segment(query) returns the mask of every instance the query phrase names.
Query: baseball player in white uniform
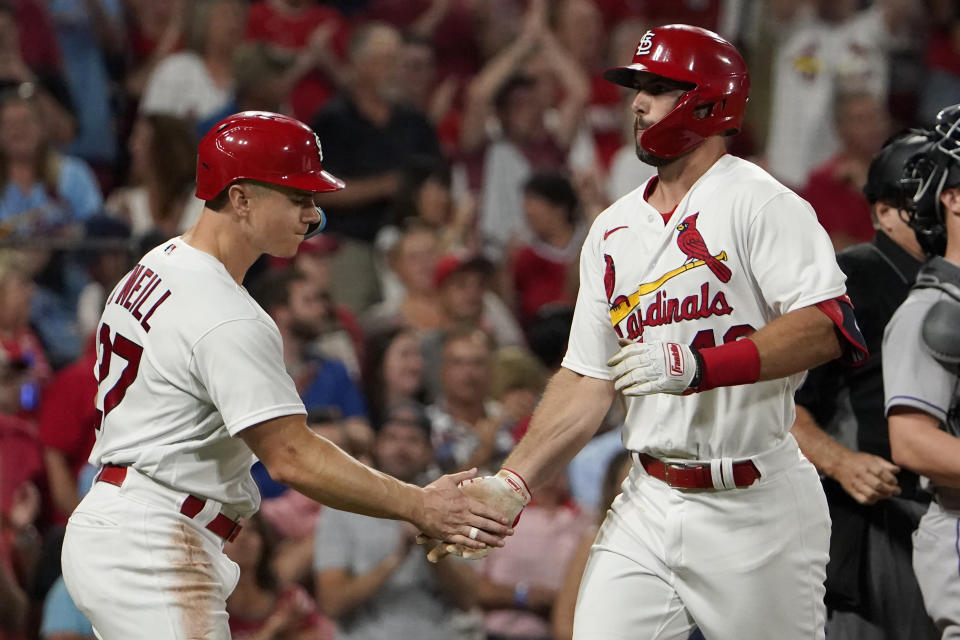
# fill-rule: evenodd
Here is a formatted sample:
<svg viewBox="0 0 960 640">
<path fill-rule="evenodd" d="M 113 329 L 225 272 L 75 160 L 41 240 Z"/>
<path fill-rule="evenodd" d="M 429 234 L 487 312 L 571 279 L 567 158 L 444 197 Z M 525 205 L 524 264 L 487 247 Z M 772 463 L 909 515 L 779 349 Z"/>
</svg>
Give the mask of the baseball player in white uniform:
<svg viewBox="0 0 960 640">
<path fill-rule="evenodd" d="M 913 536 L 913 567 L 927 611 L 944 639 L 960 639 L 960 439 L 960 241 L 960 104 L 942 109 L 933 128 L 933 147 L 919 154 L 905 166 L 905 184 L 912 196 L 908 221 L 930 259 L 922 267 L 912 291 L 886 326 L 883 343 L 884 389 L 892 456 L 895 463 L 922 475 L 922 484 L 934 497 Z"/>
<path fill-rule="evenodd" d="M 623 440 L 635 463 L 594 544 L 577 599 L 575 639 L 686 639 L 696 625 L 708 640 L 823 639 L 824 585 L 830 522 L 817 471 L 801 454 L 789 431 L 794 418 L 793 395 L 807 368 L 842 356 L 857 362 L 866 357 L 830 242 L 810 206 L 754 164 L 725 154 L 724 136 L 738 130 L 750 87 L 746 66 L 734 47 L 714 33 L 682 24 L 653 28 L 641 38 L 632 65 L 606 71 L 607 80 L 635 89 L 637 156 L 658 168 L 658 174 L 597 217 L 581 253 L 580 286 L 567 354 L 536 411 L 529 431 L 496 475 L 467 481 L 465 491 L 517 515 L 535 487 L 563 467 L 594 433 L 618 390 L 628 398 Z M 452 545 L 437 545 L 429 552 L 435 558 L 449 552 L 479 555 Z"/>
<path fill-rule="evenodd" d="M 343 188 L 343 183 L 323 170 L 319 141 L 309 127 L 292 118 L 265 112 L 245 112 L 228 117 L 213 128 L 199 144 L 197 194 L 207 205 L 195 227 L 147 253 L 109 295 L 98 330 L 97 405 L 101 418 L 90 462 L 101 467 L 94 486 L 72 515 L 66 529 L 62 557 L 63 577 L 74 600 L 102 639 L 230 638 L 224 602 L 238 581 L 238 567 L 221 552 L 225 540 L 234 538 L 244 519 L 258 510 L 260 496 L 249 471 L 256 455 L 278 481 L 335 508 L 380 517 L 407 520 L 435 536 L 476 547 L 501 544 L 508 530 L 496 510 L 462 495 L 455 486 L 463 474 L 444 477 L 422 490 L 364 466 L 306 428 L 304 407 L 283 365 L 281 337 L 275 324 L 241 286 L 246 271 L 261 254 L 293 257 L 301 241 L 322 226 L 322 213 L 314 203 L 314 194 Z"/>
</svg>

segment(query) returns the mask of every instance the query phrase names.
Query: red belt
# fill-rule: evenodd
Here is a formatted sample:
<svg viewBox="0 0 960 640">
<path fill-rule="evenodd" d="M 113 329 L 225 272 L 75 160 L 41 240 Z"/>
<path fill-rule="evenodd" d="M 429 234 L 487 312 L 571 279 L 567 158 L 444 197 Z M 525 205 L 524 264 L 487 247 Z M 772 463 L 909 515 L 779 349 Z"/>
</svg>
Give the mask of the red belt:
<svg viewBox="0 0 960 640">
<path fill-rule="evenodd" d="M 644 453 L 637 453 L 638 459 L 648 474 L 676 488 L 691 489 L 716 489 L 710 463 L 694 463 L 686 464 L 666 463 Z M 750 460 L 733 463 L 732 469 L 735 486 L 741 488 L 748 487 L 754 483 L 761 475 L 754 463 Z"/>
<path fill-rule="evenodd" d="M 230 543 L 234 540 L 242 528 L 240 524 L 222 513 L 218 513 L 216 517 L 204 527 Z M 121 487 L 127 474 L 127 466 L 107 465 L 103 466 L 95 480 L 106 482 Z M 190 518 L 194 518 L 205 506 L 206 500 L 189 494 L 181 506 L 180 513 Z"/>
</svg>

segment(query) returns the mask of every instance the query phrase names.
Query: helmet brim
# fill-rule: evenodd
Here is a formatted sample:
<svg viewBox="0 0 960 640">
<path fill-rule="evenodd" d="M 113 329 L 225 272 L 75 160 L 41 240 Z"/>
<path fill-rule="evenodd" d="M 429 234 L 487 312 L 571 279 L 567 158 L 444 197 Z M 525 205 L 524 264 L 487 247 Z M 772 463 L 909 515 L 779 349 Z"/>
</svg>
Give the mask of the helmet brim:
<svg viewBox="0 0 960 640">
<path fill-rule="evenodd" d="M 346 183 L 325 170 L 319 170 L 321 171 L 304 174 L 291 176 L 285 176 L 275 183 L 293 188 L 316 193 L 336 191 L 344 188 Z"/>
<path fill-rule="evenodd" d="M 653 73 L 647 66 L 639 63 L 635 63 L 626 66 L 607 69 L 601 76 L 606 80 L 618 85 L 634 89 L 637 85 L 637 79 L 640 73 Z"/>
</svg>

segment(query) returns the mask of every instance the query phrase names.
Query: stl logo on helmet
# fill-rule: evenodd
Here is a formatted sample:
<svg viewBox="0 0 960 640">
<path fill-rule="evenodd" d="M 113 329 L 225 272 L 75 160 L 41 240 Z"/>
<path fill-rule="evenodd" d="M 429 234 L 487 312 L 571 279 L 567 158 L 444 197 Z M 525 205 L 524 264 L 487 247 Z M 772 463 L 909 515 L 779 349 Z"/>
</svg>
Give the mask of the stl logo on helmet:
<svg viewBox="0 0 960 640">
<path fill-rule="evenodd" d="M 653 46 L 653 39 L 654 33 L 652 30 L 648 30 L 641 38 L 635 56 L 645 55 L 649 53 Z"/>
</svg>

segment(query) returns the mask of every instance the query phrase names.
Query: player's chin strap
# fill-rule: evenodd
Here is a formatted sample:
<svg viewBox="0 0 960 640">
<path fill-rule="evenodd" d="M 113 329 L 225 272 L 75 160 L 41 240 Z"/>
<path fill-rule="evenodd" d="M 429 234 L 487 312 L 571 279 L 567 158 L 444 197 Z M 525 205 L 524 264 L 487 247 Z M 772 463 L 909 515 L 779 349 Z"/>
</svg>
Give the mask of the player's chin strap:
<svg viewBox="0 0 960 640">
<path fill-rule="evenodd" d="M 930 259 L 919 272 L 914 289 L 935 288 L 947 294 L 947 298 L 940 300 L 931 307 L 924 318 L 921 335 L 924 344 L 934 358 L 946 366 L 955 369 L 960 365 L 960 294 L 960 267 L 938 256 Z"/>
<path fill-rule="evenodd" d="M 304 236 L 304 240 L 310 238 L 321 232 L 325 227 L 327 220 L 326 214 L 320 207 L 315 205 L 316 210 L 320 216 L 320 220 L 318 222 L 309 224 L 307 231 Z"/>
</svg>

